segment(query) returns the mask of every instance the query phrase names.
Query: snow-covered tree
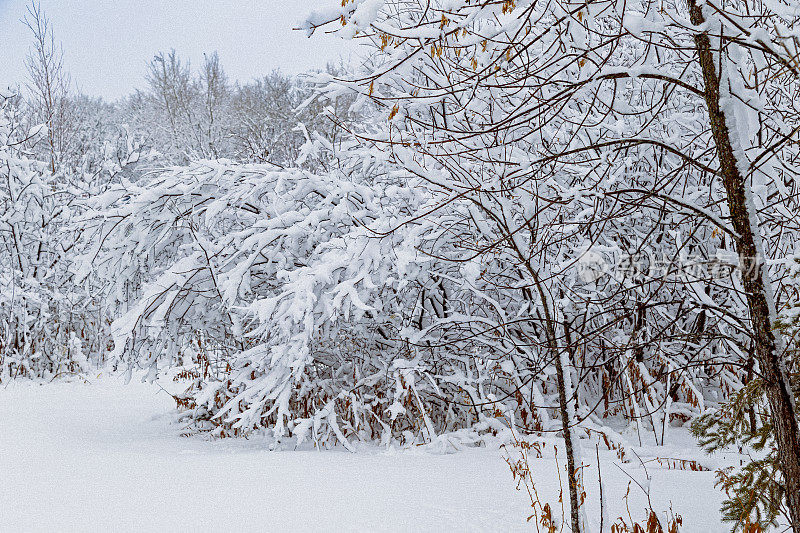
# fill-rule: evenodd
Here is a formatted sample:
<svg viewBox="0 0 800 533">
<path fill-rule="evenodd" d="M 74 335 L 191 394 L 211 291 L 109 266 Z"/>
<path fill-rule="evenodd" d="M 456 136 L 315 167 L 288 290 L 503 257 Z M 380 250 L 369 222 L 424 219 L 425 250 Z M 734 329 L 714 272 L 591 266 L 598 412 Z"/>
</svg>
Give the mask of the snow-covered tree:
<svg viewBox="0 0 800 533">
<path fill-rule="evenodd" d="M 73 152 L 78 128 L 74 107 L 71 100 L 71 80 L 63 65 L 63 49 L 57 44 L 51 22 L 43 11 L 39 2 L 33 1 L 28 7 L 23 21 L 33 36 L 33 46 L 25 61 L 29 76 L 27 104 L 32 126 L 42 124 L 46 127 L 42 134 L 34 139 L 39 147 L 38 152 L 48 159 L 51 173 L 56 173 L 57 167 Z"/>
<path fill-rule="evenodd" d="M 275 72 L 260 79 L 237 87 L 232 98 L 231 109 L 233 124 L 231 133 L 235 158 L 245 162 L 283 164 L 291 164 L 299 155 L 299 148 L 306 142 L 303 133 L 297 129 L 298 122 L 309 123 L 307 115 L 301 118 L 296 115 L 295 110 L 308 95 L 303 96 L 290 78 Z"/>
<path fill-rule="evenodd" d="M 583 2 L 374 2 L 353 1 L 309 18 L 308 30 L 334 23 L 342 36 L 368 39 L 376 48 L 375 58 L 353 77 L 326 83 L 329 91 L 351 90 L 385 109 L 385 128 L 356 134 L 385 153 L 391 163 L 424 180 L 442 207 L 451 207 L 455 198 L 467 200 L 462 233 L 471 237 L 470 253 L 456 259 L 503 257 L 497 270 L 482 273 L 531 302 L 519 321 L 540 331 L 525 332 L 567 373 L 573 364 L 579 378 L 574 399 L 591 414 L 617 383 L 622 394 L 609 399 L 631 408 L 630 418 L 664 426 L 679 401 L 697 412 L 743 385 L 746 365 L 756 363 L 765 376 L 788 505 L 795 530 L 800 532 L 800 435 L 782 353 L 782 338 L 774 330 L 784 260 L 797 236 L 796 151 L 788 141 L 797 131 L 797 114 L 791 102 L 797 90 L 795 12 L 788 4 L 741 1 L 720 7 L 692 2 Z M 651 254 L 649 267 L 625 275 L 607 276 L 596 265 L 634 264 L 644 251 Z M 578 262 L 601 275 L 579 280 L 571 270 Z M 580 529 L 576 490 L 571 490 L 573 531 Z M 766 271 L 771 258 L 776 269 Z"/>
</svg>

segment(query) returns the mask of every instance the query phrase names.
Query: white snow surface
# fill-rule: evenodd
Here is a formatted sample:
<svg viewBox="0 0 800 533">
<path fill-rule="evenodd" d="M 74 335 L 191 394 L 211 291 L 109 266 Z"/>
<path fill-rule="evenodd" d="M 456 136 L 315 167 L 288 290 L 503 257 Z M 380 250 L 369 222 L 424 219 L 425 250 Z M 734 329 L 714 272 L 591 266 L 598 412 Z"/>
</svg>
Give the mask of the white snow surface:
<svg viewBox="0 0 800 533">
<path fill-rule="evenodd" d="M 77 381 L 42 384 L 19 382 L 0 385 L 0 531 L 536 531 L 534 524 L 525 522 L 531 508 L 525 492 L 517 491 L 502 450 L 481 448 L 445 454 L 419 449 L 403 450 L 361 446 L 356 454 L 341 450 L 269 451 L 262 440 L 213 440 L 180 436 L 172 399 L 157 386 L 133 382 L 126 386 L 120 376 L 103 374 L 86 383 Z M 655 509 L 683 515 L 683 532 L 722 532 L 730 529 L 719 521 L 721 494 L 714 486 L 714 472 L 669 470 L 647 460 L 647 449 L 639 449 L 651 477 L 651 499 Z M 601 452 L 601 467 L 608 517 L 627 516 L 623 497 L 631 477 L 646 486 L 642 465 L 621 463 L 609 452 Z M 557 469 L 552 457 L 530 461 L 539 494 L 559 510 Z M 683 431 L 672 431 L 675 446 L 652 450 L 651 456 L 702 458 Z M 594 462 L 585 470 L 589 520 L 598 531 L 597 466 Z M 634 518 L 643 519 L 645 497 L 642 489 L 631 483 L 628 505 Z M 583 451 L 585 460 L 595 456 L 594 446 Z"/>
</svg>

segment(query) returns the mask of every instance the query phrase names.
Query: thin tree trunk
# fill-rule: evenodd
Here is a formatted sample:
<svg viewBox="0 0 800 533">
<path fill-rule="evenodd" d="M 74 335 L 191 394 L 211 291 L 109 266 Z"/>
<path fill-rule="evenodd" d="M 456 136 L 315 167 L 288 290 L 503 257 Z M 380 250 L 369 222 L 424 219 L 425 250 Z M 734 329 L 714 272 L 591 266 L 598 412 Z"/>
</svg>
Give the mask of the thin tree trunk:
<svg viewBox="0 0 800 533">
<path fill-rule="evenodd" d="M 559 402 L 559 410 L 562 423 L 562 430 L 565 443 L 567 466 L 567 476 L 570 505 L 571 528 L 573 533 L 581 533 L 581 524 L 578 495 L 577 473 L 575 463 L 575 453 L 571 429 L 572 418 L 568 403 L 564 373 L 565 359 L 563 351 L 559 345 L 556 330 L 557 319 L 553 314 L 557 311 L 549 306 L 551 301 L 542 284 L 537 272 L 529 263 L 525 263 L 527 269 L 533 279 L 540 298 L 544 317 L 545 334 L 549 350 L 554 355 L 555 361 Z"/>
<path fill-rule="evenodd" d="M 575 462 L 575 452 L 573 444 L 570 410 L 568 406 L 564 373 L 565 372 L 564 365 L 565 359 L 556 346 L 554 350 L 558 352 L 556 356 L 556 370 L 559 401 L 559 408 L 566 451 L 568 487 L 570 500 L 570 505 L 571 525 L 573 533 L 580 533 L 580 516 L 578 499 L 577 472 Z"/>
<path fill-rule="evenodd" d="M 781 342 L 774 331 L 775 306 L 764 268 L 764 259 L 760 253 L 760 236 L 748 197 L 746 178 L 739 170 L 724 112 L 720 104 L 720 79 L 716 69 L 710 38 L 705 31 L 694 36 L 704 80 L 704 93 L 712 132 L 716 145 L 722 179 L 727 195 L 727 201 L 734 230 L 737 234 L 736 244 L 739 255 L 743 286 L 746 291 L 756 355 L 765 382 L 766 394 L 773 420 L 779 465 L 783 475 L 786 488 L 786 498 L 794 533 L 800 533 L 800 433 L 794 399 L 783 358 Z M 692 24 L 699 26 L 705 22 L 705 18 L 696 0 L 687 0 Z"/>
</svg>

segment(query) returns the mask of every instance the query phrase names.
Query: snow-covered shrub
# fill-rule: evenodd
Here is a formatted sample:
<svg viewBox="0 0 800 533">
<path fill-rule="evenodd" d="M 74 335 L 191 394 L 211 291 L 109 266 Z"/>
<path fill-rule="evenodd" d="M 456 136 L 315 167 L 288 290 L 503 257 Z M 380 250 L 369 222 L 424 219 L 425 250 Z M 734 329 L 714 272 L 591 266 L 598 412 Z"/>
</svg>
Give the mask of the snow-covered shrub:
<svg viewBox="0 0 800 533">
<path fill-rule="evenodd" d="M 22 132 L 10 112 L 12 95 L 0 95 L 0 380 L 18 376 L 48 376 L 85 369 L 87 362 L 85 341 L 94 335 L 89 329 L 103 319 L 99 316 L 93 316 L 88 295 L 72 284 L 67 257 L 78 235 L 67 227 L 73 208 L 74 192 L 60 188 L 62 183 L 50 170 L 47 163 L 28 158 L 18 147 L 32 136 L 39 134 L 42 128 L 27 133 Z"/>
<path fill-rule="evenodd" d="M 345 433 L 370 439 L 416 428 L 412 425 L 424 420 L 430 425 L 422 430 L 434 434 L 419 390 L 431 388 L 425 376 L 430 367 L 398 338 L 411 319 L 414 301 L 433 281 L 424 277 L 426 259 L 413 250 L 413 235 L 390 233 L 382 237 L 426 199 L 419 191 L 385 182 L 368 183 L 341 171 L 317 176 L 301 170 L 206 161 L 153 174 L 143 184 L 120 183 L 96 201 L 104 245 L 97 264 L 115 284 L 117 298 L 124 302 L 131 290 L 142 286 L 137 303 L 114 324 L 116 356 L 134 366 L 203 359 L 209 368 L 189 393 L 193 417 L 225 435 L 269 426 L 280 436 L 289 431 L 301 440 L 311 433 L 316 440 L 331 431 L 345 443 Z M 419 409 L 406 423 L 398 414 Z"/>
<path fill-rule="evenodd" d="M 80 219 L 87 199 L 101 191 L 120 174 L 131 171 L 139 159 L 140 147 L 122 130 L 88 128 L 85 133 L 94 135 L 83 139 L 81 156 L 55 163 L 39 160 L 34 157 L 37 140 L 47 129 L 43 126 L 25 127 L 24 104 L 17 96 L 0 94 L 0 380 L 15 376 L 48 377 L 87 370 L 89 360 L 101 362 L 111 342 L 108 333 L 111 310 L 102 297 L 98 278 L 90 271 L 82 270 L 76 259 L 97 246 L 86 239 L 89 235 Z"/>
</svg>

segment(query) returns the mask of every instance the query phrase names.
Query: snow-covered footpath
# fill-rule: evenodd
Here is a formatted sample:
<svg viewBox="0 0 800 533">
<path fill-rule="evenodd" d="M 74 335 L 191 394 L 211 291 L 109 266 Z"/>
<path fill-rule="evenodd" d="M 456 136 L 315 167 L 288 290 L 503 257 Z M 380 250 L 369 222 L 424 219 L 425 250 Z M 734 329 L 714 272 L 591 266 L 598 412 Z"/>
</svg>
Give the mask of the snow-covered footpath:
<svg viewBox="0 0 800 533">
<path fill-rule="evenodd" d="M 445 455 L 417 450 L 366 449 L 356 454 L 343 451 L 267 451 L 262 441 L 214 440 L 180 437 L 181 427 L 174 423 L 174 401 L 156 386 L 132 382 L 125 386 L 119 376 L 102 376 L 89 383 L 76 382 L 39 385 L 21 382 L 0 386 L 0 531 L 536 531 L 526 520 L 530 507 L 526 493 L 517 491 L 501 450 L 475 449 Z M 651 461 L 649 465 L 651 501 L 657 509 L 672 509 L 683 517 L 684 531 L 711 532 L 729 530 L 719 522 L 718 506 L 722 496 L 713 486 L 714 473 L 668 470 Z M 601 465 L 609 518 L 627 514 L 623 497 L 631 478 L 644 481 L 644 468 L 629 463 L 616 468 L 612 454 L 604 454 Z M 558 507 L 558 482 L 553 459 L 538 459 L 531 464 L 541 496 Z M 597 515 L 597 470 L 595 464 L 587 470 L 588 516 Z M 633 516 L 640 519 L 645 499 L 642 490 L 632 483 L 628 504 Z"/>
</svg>

